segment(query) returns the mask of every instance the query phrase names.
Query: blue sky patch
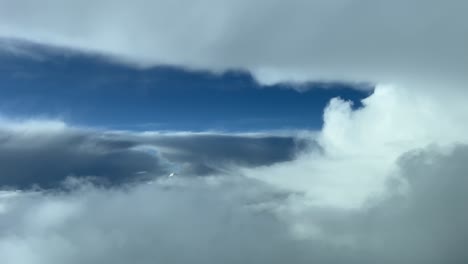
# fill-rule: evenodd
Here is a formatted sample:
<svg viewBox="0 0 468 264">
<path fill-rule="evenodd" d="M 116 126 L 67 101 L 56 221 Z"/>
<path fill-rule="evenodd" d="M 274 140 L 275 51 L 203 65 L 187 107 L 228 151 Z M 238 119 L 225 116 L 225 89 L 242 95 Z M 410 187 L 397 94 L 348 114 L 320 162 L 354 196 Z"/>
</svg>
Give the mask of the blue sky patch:
<svg viewBox="0 0 468 264">
<path fill-rule="evenodd" d="M 184 70 L 180 68 L 163 66 L 146 69 L 139 69 L 109 61 L 100 57 L 38 47 L 28 47 L 39 56 L 19 56 L 5 53 L 0 56 L 0 111 L 9 116 L 59 118 L 71 123 L 88 126 L 96 126 L 115 129 L 142 130 L 188 130 L 197 131 L 208 130 L 241 131 L 290 129 L 319 129 L 322 124 L 322 111 L 330 99 L 337 96 L 354 102 L 356 107 L 360 106 L 360 100 L 369 95 L 369 91 L 355 90 L 351 84 L 339 83 L 310 83 L 303 86 L 306 90 L 300 92 L 291 88 L 287 83 L 266 87 L 257 83 L 249 73 L 241 71 L 230 71 L 223 74 L 213 74 L 209 72 Z"/>
</svg>

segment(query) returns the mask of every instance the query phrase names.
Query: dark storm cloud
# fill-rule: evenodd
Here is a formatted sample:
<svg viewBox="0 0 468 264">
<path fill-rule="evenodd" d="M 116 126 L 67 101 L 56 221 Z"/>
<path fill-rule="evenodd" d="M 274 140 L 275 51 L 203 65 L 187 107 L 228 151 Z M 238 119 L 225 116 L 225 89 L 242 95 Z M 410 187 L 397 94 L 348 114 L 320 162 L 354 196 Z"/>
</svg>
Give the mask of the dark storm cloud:
<svg viewBox="0 0 468 264">
<path fill-rule="evenodd" d="M 51 135 L 31 134 L 23 134 L 6 130 L 0 130 L 0 186 L 20 187 L 25 188 L 36 184 L 42 187 L 49 187 L 54 186 L 70 176 L 79 177 L 92 177 L 101 182 L 114 184 L 168 175 L 172 172 L 193 176 L 213 174 L 228 170 L 230 166 L 261 166 L 292 159 L 297 149 L 304 148 L 304 144 L 297 144 L 295 139 L 291 137 L 264 136 L 206 135 L 189 134 L 177 136 L 158 134 L 150 136 L 130 133 L 116 134 L 94 131 L 66 130 Z"/>
</svg>

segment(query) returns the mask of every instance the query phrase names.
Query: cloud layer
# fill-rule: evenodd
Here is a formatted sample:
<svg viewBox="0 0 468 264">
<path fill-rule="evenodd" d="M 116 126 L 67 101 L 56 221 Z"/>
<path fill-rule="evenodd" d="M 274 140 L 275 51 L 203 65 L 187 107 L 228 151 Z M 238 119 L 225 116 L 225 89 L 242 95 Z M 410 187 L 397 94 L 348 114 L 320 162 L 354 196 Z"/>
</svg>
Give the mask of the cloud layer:
<svg viewBox="0 0 468 264">
<path fill-rule="evenodd" d="M 444 155 L 435 149 L 409 153 L 401 157 L 399 166 L 402 177 L 411 191 L 403 194 L 398 190 L 403 183 L 393 184 L 386 198 L 367 208 L 352 210 L 308 206 L 292 211 L 290 205 L 302 197 L 242 177 L 228 178 L 221 177 L 192 179 L 188 178 L 163 179 L 151 184 L 142 184 L 121 188 L 101 189 L 80 181 L 68 182 L 69 190 L 65 192 L 1 192 L 0 197 L 0 251 L 4 263 L 127 263 L 133 261 L 144 263 L 164 262 L 169 263 L 312 263 L 438 263 L 448 261 L 462 264 L 468 257 L 464 249 L 467 233 L 466 187 L 468 183 L 465 176 L 468 147 L 460 146 L 453 151 Z"/>
<path fill-rule="evenodd" d="M 88 177 L 107 184 L 118 184 L 138 180 L 147 180 L 157 177 L 166 176 L 173 172 L 183 175 L 194 176 L 210 175 L 222 172 L 229 173 L 231 166 L 254 167 L 292 160 L 301 151 L 307 147 L 305 140 L 294 136 L 280 136 L 256 134 L 233 135 L 210 133 L 141 133 L 102 131 L 70 127 L 59 121 L 8 121 L 0 122 L 0 186 L 5 186 L 25 188 L 37 185 L 41 187 L 56 187 L 68 177 Z"/>
<path fill-rule="evenodd" d="M 254 72 L 257 78 L 266 83 L 293 80 L 299 81 L 323 79 L 396 83 L 417 83 L 423 76 L 430 83 L 444 84 L 449 81 L 458 84 L 467 80 L 464 72 L 468 59 L 465 49 L 468 44 L 467 19 L 464 12 L 468 7 L 464 1 L 453 1 L 449 3 L 434 0 L 428 1 L 370 1 L 364 0 L 308 1 L 296 0 L 284 2 L 279 0 L 235 1 L 198 0 L 189 3 L 182 1 L 116 1 L 100 0 L 96 1 L 50 0 L 41 3 L 31 0 L 1 0 L 0 5 L 0 35 L 9 38 L 18 38 L 112 55 L 119 59 L 143 65 L 168 64 L 192 68 L 202 68 L 216 71 L 234 68 L 241 68 Z"/>
</svg>

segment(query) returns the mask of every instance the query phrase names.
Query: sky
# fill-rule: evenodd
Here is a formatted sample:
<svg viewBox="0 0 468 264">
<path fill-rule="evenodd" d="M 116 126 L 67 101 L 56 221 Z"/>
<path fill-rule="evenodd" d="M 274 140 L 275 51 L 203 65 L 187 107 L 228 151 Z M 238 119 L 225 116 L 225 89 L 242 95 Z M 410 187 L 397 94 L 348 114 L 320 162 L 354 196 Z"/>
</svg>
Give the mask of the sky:
<svg viewBox="0 0 468 264">
<path fill-rule="evenodd" d="M 331 98 L 339 96 L 352 101 L 359 107 L 360 100 L 371 93 L 371 88 L 364 84 L 318 82 L 302 84 L 300 90 L 291 89 L 291 84 L 262 85 L 255 81 L 249 72 L 234 70 L 216 74 L 206 71 L 187 70 L 179 67 L 161 66 L 139 69 L 86 54 L 75 53 L 71 50 L 61 50 L 23 43 L 16 41 L 15 45 L 20 45 L 37 57 L 18 56 L 6 52 L 1 55 L 0 90 L 1 110 L 4 114 L 26 117 L 40 115 L 51 118 L 57 118 L 85 126 L 98 126 L 116 129 L 143 130 L 176 130 L 199 131 L 208 130 L 245 131 L 300 129 L 319 129 L 322 124 L 321 112 Z M 349 89 L 355 86 L 363 90 Z"/>
<path fill-rule="evenodd" d="M 415 0 L 375 1 L 364 0 L 308 1 L 255 0 L 135 1 L 85 0 L 0 0 L 0 254 L 3 264 L 108 263 L 330 263 L 390 264 L 467 263 L 468 257 L 465 247 L 468 237 L 467 175 L 468 141 L 467 71 L 468 19 L 465 14 L 468 4 L 462 1 Z"/>
</svg>

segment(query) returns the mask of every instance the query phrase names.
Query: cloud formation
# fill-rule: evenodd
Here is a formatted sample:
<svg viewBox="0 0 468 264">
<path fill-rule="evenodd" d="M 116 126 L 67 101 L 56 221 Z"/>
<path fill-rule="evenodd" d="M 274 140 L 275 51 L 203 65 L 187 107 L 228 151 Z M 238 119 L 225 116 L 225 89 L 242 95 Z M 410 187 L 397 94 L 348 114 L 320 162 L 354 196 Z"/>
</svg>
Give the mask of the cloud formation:
<svg viewBox="0 0 468 264">
<path fill-rule="evenodd" d="M 432 93 L 423 93 L 409 89 L 379 85 L 374 93 L 363 101 L 364 108 L 353 110 L 350 103 L 337 98 L 332 100 L 324 113 L 324 126 L 315 139 L 319 147 L 289 162 L 253 169 L 241 169 L 245 175 L 266 181 L 272 184 L 297 191 L 309 193 L 309 198 L 315 203 L 344 207 L 359 207 L 371 196 L 385 192 L 387 179 L 393 175 L 397 169 L 398 158 L 406 152 L 435 145 L 448 149 L 459 143 L 468 143 L 467 133 L 468 129 L 466 122 L 459 122 L 468 118 L 468 110 L 463 97 L 456 98 L 452 94 L 437 97 Z"/>
<path fill-rule="evenodd" d="M 214 173 L 216 177 L 158 180 L 150 184 L 103 188 L 71 181 L 68 191 L 3 192 L 0 206 L 1 220 L 0 251 L 8 263 L 126 263 L 137 258 L 142 263 L 164 262 L 169 263 L 414 263 L 467 262 L 468 256 L 462 248 L 467 239 L 466 166 L 468 137 L 466 95 L 468 56 L 466 2 L 341 0 L 335 1 L 196 1 L 189 4 L 178 1 L 134 1 L 130 4 L 122 1 L 47 1 L 47 5 L 30 0 L 0 1 L 0 35 L 112 55 L 118 59 L 143 65 L 169 64 L 218 71 L 231 68 L 242 68 L 253 72 L 258 80 L 265 82 L 317 80 L 369 81 L 377 83 L 375 92 L 363 101 L 364 108 L 353 109 L 349 102 L 334 98 L 324 111 L 324 127 L 311 140 L 318 146 L 292 160 L 288 155 L 268 155 L 279 146 L 290 146 L 289 139 L 271 142 L 267 139 L 241 139 L 229 136 L 195 136 L 196 140 L 171 136 L 109 134 L 101 143 L 113 138 L 118 140 L 105 144 L 103 156 L 94 157 L 103 165 L 110 150 L 122 149 L 130 162 L 134 157 L 134 150 L 146 157 L 153 157 L 155 145 L 161 157 L 189 163 L 187 174 Z M 62 135 L 63 125 L 38 123 L 16 124 L 13 129 L 27 130 L 32 126 L 44 135 Z M 75 157 L 77 151 L 65 149 L 55 156 Z M 21 143 L 29 150 L 34 149 L 36 136 Z M 225 142 L 232 152 L 219 148 L 218 142 Z"/>
<path fill-rule="evenodd" d="M 164 262 L 173 263 L 264 263 L 437 263 L 448 261 L 463 263 L 468 257 L 462 247 L 467 236 L 466 193 L 467 128 L 462 121 L 468 112 L 460 101 L 454 100 L 451 104 L 434 96 L 388 86 L 378 86 L 375 92 L 363 102 L 364 108 L 353 109 L 349 102 L 334 98 L 324 111 L 324 128 L 309 139 L 313 147 L 292 160 L 270 156 L 255 159 L 247 154 L 260 155 L 290 145 L 291 139 L 272 139 L 253 135 L 241 137 L 237 135 L 135 133 L 73 129 L 57 121 L 2 122 L 3 131 L 10 133 L 2 142 L 9 146 L 18 141 L 27 152 L 44 143 L 77 142 L 81 149 L 94 143 L 93 147 L 107 151 L 135 149 L 144 154 L 154 155 L 156 149 L 160 156 L 175 160 L 223 167 L 210 177 L 164 177 L 151 182 L 139 182 L 108 187 L 96 186 L 81 179 L 67 179 L 61 188 L 42 191 L 3 191 L 0 195 L 0 238 L 0 252 L 6 263 L 126 263 L 137 258 L 142 263 Z M 223 165 L 234 160 L 243 166 L 257 166 L 252 169 Z M 223 141 L 226 148 L 218 148 Z M 229 174 L 224 173 L 224 168 L 229 168 Z"/>
<path fill-rule="evenodd" d="M 418 83 L 423 75 L 428 83 L 459 83 L 467 80 L 464 71 L 468 61 L 466 50 L 468 39 L 467 19 L 464 12 L 468 7 L 464 1 L 453 1 L 449 3 L 435 0 L 427 1 L 373 1 L 361 0 L 309 1 L 295 0 L 286 2 L 279 0 L 236 1 L 228 0 L 216 1 L 210 0 L 186 1 L 118 1 L 100 0 L 96 1 L 50 0 L 41 3 L 31 0 L 1 0 L 0 5 L 0 36 L 8 38 L 19 38 L 44 43 L 111 55 L 119 59 L 142 65 L 167 64 L 218 71 L 226 69 L 239 68 L 252 71 L 259 80 L 266 83 L 293 80 L 300 81 L 328 79 L 382 83 Z"/>
<path fill-rule="evenodd" d="M 56 187 L 68 177 L 89 177 L 106 184 L 120 184 L 130 181 L 151 179 L 155 177 L 166 176 L 173 172 L 183 175 L 194 176 L 203 176 L 223 172 L 228 173 L 232 166 L 252 167 L 293 160 L 296 154 L 307 147 L 305 141 L 293 136 L 255 135 L 242 135 L 182 133 L 176 134 L 118 132 L 73 128 L 59 121 L 4 121 L 0 126 L 0 186 L 5 186 L 25 188 L 35 185 L 45 188 Z"/>
<path fill-rule="evenodd" d="M 138 184 L 123 189 L 114 187 L 106 190 L 81 181 L 70 182 L 68 191 L 37 192 L 0 192 L 0 252 L 6 264 L 43 263 L 126 263 L 137 260 L 141 263 L 163 262 L 168 263 L 304 263 L 438 263 L 448 261 L 463 263 L 468 257 L 464 248 L 468 227 L 465 189 L 468 183 L 465 175 L 468 147 L 461 146 L 445 154 L 434 148 L 406 154 L 400 158 L 400 173 L 410 191 L 403 193 L 398 190 L 403 183 L 393 184 L 388 196 L 368 207 L 352 210 L 307 206 L 299 210 L 291 210 L 290 203 L 301 197 L 243 177 L 185 178 L 164 179 L 150 184 Z"/>
</svg>

